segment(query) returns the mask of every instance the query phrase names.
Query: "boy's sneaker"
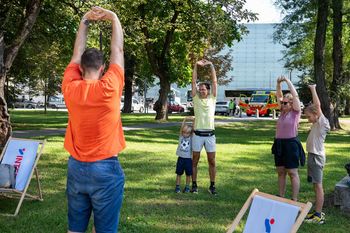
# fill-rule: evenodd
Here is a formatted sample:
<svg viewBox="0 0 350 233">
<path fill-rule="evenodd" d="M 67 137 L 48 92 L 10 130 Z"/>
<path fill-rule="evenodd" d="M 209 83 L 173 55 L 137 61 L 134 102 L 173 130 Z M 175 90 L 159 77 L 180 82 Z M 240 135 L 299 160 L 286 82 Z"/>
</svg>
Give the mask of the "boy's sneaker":
<svg viewBox="0 0 350 233">
<path fill-rule="evenodd" d="M 322 211 L 321 216 L 321 217 L 318 216 L 314 214 L 305 219 L 305 222 L 308 223 L 323 224 L 325 223 L 325 215 Z"/>
<path fill-rule="evenodd" d="M 305 221 L 312 218 L 315 213 L 315 211 L 310 211 L 312 212 L 308 213 L 306 217 L 305 216 Z"/>
<path fill-rule="evenodd" d="M 176 186 L 175 191 L 175 193 L 180 193 L 181 191 L 180 186 Z"/>
<path fill-rule="evenodd" d="M 189 186 L 185 186 L 184 190 L 183 188 L 183 193 L 189 193 L 190 191 L 190 190 Z"/>
<path fill-rule="evenodd" d="M 198 194 L 198 187 L 196 186 L 192 186 L 191 193 Z"/>
<path fill-rule="evenodd" d="M 214 195 L 218 195 L 217 194 L 215 186 L 210 186 L 208 190 L 210 194 Z"/>
</svg>

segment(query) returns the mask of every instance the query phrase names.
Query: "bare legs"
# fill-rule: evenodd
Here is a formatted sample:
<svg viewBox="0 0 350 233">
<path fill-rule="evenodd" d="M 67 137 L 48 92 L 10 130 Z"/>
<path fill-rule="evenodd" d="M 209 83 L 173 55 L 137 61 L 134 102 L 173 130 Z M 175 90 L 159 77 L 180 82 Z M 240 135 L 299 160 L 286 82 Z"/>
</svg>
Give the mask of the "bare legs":
<svg viewBox="0 0 350 233">
<path fill-rule="evenodd" d="M 207 157 L 209 168 L 209 174 L 210 180 L 211 182 L 215 182 L 216 172 L 216 164 L 215 160 L 216 152 L 207 152 Z M 198 170 L 197 168 L 200 156 L 200 152 L 193 152 L 193 170 L 192 181 L 197 181 L 197 174 Z"/>
<path fill-rule="evenodd" d="M 322 183 L 317 183 L 315 184 L 314 185 L 314 189 L 316 196 L 315 210 L 316 212 L 321 213 L 322 211 L 323 206 L 324 202 L 324 194 L 323 187 Z"/>
<path fill-rule="evenodd" d="M 286 175 L 288 174 L 289 178 L 290 177 L 292 189 L 292 199 L 296 201 L 298 197 L 300 185 L 300 181 L 298 173 L 298 169 L 287 169 L 284 167 L 280 167 L 280 166 L 276 168 L 278 176 L 279 195 L 282 197 L 286 196 L 285 195 L 286 189 Z"/>
</svg>

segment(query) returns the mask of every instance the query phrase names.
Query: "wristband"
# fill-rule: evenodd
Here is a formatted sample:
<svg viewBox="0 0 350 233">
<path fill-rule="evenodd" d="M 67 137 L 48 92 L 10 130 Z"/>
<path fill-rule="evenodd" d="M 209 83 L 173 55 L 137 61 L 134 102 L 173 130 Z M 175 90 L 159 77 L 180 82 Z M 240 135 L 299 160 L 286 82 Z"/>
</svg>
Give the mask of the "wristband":
<svg viewBox="0 0 350 233">
<path fill-rule="evenodd" d="M 90 21 L 88 19 L 84 19 L 84 17 L 82 21 L 86 26 L 89 26 Z"/>
</svg>

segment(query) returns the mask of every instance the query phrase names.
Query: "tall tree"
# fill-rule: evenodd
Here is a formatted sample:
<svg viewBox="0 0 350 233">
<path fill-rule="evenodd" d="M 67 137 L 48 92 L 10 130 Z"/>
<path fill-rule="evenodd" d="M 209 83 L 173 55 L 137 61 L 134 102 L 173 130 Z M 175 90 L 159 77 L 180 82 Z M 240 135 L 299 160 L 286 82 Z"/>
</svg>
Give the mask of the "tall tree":
<svg viewBox="0 0 350 233">
<path fill-rule="evenodd" d="M 345 87 L 349 84 L 349 80 L 346 79 L 344 75 L 349 73 L 350 56 L 343 57 L 343 50 L 348 51 L 350 47 L 349 38 L 350 34 L 345 34 L 347 38 L 343 38 L 343 32 L 342 24 L 347 23 L 346 20 L 342 22 L 343 15 L 340 0 L 333 0 L 332 5 L 333 14 L 329 14 L 330 1 L 302 0 L 297 1 L 277 0 L 276 3 L 286 14 L 283 20 L 282 24 L 278 25 L 275 35 L 275 39 L 285 43 L 286 49 L 285 53 L 286 65 L 289 68 L 297 69 L 303 72 L 302 78 L 308 79 L 309 82 L 316 82 L 324 112 L 330 122 L 332 129 L 340 128 L 338 117 L 339 110 L 345 102 L 340 99 L 348 98 L 349 92 Z M 348 65 L 343 66 L 343 62 Z M 350 5 L 347 3 L 348 10 Z M 312 79 L 308 78 L 312 75 Z M 300 91 L 304 90 L 301 87 Z"/>
<path fill-rule="evenodd" d="M 17 55 L 20 48 L 30 32 L 36 20 L 40 10 L 41 0 L 30 0 L 26 1 L 3 1 L 0 12 L 0 23 L 1 21 L 0 30 L 0 119 L 1 123 L 0 132 L 0 144 L 4 145 L 11 132 L 10 118 L 7 109 L 7 105 L 4 96 L 4 89 L 7 75 L 11 67 L 13 62 Z M 15 25 L 16 31 L 10 31 L 8 30 Z M 18 11 L 23 13 L 18 14 Z"/>
<path fill-rule="evenodd" d="M 320 99 L 322 110 L 326 117 L 330 120 L 330 100 L 329 95 L 326 88 L 325 65 L 325 56 L 324 58 L 325 50 L 326 39 L 327 23 L 327 19 L 329 11 L 329 0 L 317 0 L 318 7 L 317 14 L 317 19 L 316 32 L 314 42 L 314 77 L 316 81 L 317 85 L 317 92 Z"/>
<path fill-rule="evenodd" d="M 132 24 L 124 24 L 125 27 L 132 27 L 130 34 L 126 33 L 125 37 L 135 38 L 139 46 L 143 45 L 153 74 L 159 78 L 160 85 L 159 108 L 157 112 L 156 119 L 166 119 L 167 115 L 167 104 L 168 94 L 170 90 L 170 84 L 174 82 L 181 83 L 185 80 L 190 80 L 192 70 L 191 65 L 199 56 L 203 56 L 205 48 L 211 46 L 217 48 L 225 44 L 232 45 L 232 41 L 236 39 L 240 39 L 240 33 L 244 28 L 236 23 L 244 19 L 253 21 L 256 17 L 253 13 L 243 10 L 244 0 L 230 0 L 210 1 L 192 0 L 188 1 L 172 0 L 161 0 L 143 1 L 139 0 L 129 1 L 126 0 L 118 2 L 115 7 L 119 8 L 122 15 L 128 15 L 132 20 Z"/>
<path fill-rule="evenodd" d="M 332 54 L 333 62 L 333 78 L 331 86 L 331 97 L 334 107 L 332 112 L 331 110 L 331 116 L 330 120 L 331 120 L 330 124 L 333 129 L 335 128 L 337 129 L 341 128 L 339 121 L 339 116 L 340 94 L 338 88 L 342 82 L 343 76 L 343 58 L 342 35 L 342 28 L 343 24 L 342 20 L 343 14 L 342 9 L 343 11 L 343 0 L 332 0 L 333 20 L 333 50 Z"/>
</svg>

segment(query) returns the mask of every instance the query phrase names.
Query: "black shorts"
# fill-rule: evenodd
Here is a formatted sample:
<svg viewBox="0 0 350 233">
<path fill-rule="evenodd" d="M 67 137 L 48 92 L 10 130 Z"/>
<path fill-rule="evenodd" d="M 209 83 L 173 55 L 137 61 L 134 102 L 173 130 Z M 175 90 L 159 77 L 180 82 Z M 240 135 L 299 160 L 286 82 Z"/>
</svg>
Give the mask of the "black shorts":
<svg viewBox="0 0 350 233">
<path fill-rule="evenodd" d="M 174 172 L 178 175 L 183 175 L 184 171 L 185 171 L 186 176 L 191 176 L 192 174 L 192 159 L 190 158 L 186 158 L 178 157 L 177 163 L 176 166 L 176 172 Z"/>
<path fill-rule="evenodd" d="M 303 165 L 301 156 L 305 156 L 305 155 L 300 142 L 297 138 L 292 138 L 294 139 L 276 139 L 273 146 L 273 151 L 275 163 L 276 168 L 277 167 L 281 166 L 286 168 L 287 169 L 294 169 L 299 167 L 299 162 Z"/>
</svg>

